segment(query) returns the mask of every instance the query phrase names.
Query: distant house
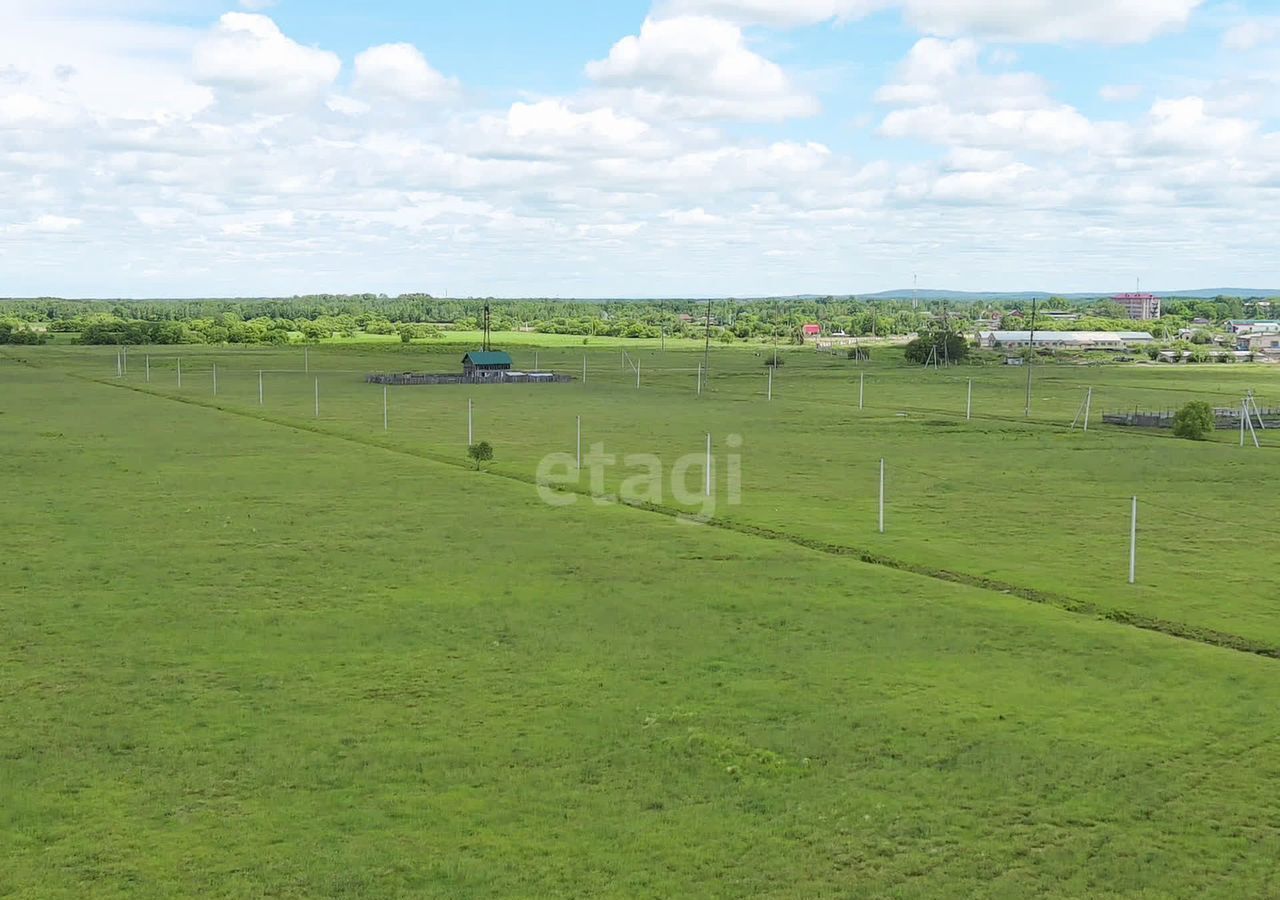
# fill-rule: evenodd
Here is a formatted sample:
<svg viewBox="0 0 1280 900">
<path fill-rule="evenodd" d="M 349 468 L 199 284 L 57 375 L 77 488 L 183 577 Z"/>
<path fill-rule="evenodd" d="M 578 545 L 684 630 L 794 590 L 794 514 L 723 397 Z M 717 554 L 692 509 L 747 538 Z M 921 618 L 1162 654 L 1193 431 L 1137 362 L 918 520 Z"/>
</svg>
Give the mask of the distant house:
<svg viewBox="0 0 1280 900">
<path fill-rule="evenodd" d="M 820 324 L 804 324 L 802 328 L 803 335 L 807 338 L 820 336 L 822 331 Z"/>
<path fill-rule="evenodd" d="M 1237 350 L 1247 352 L 1264 355 L 1271 357 L 1280 358 L 1280 332 L 1257 332 L 1237 335 Z"/>
<path fill-rule="evenodd" d="M 983 349 L 1023 349 L 1027 348 L 1065 350 L 1110 350 L 1121 351 L 1130 346 L 1154 343 L 1154 337 L 1148 332 L 1097 332 L 1077 331 L 1073 332 L 1037 331 L 1033 333 L 1029 331 L 980 331 L 977 336 L 978 345 Z"/>
<path fill-rule="evenodd" d="M 1280 320 L 1229 320 L 1226 324 L 1227 331 L 1234 334 L 1269 331 L 1280 331 Z"/>
<path fill-rule="evenodd" d="M 510 372 L 513 365 L 512 359 L 508 353 L 500 351 L 471 351 L 464 356 L 462 361 L 464 377 L 501 377 L 503 373 Z"/>
</svg>

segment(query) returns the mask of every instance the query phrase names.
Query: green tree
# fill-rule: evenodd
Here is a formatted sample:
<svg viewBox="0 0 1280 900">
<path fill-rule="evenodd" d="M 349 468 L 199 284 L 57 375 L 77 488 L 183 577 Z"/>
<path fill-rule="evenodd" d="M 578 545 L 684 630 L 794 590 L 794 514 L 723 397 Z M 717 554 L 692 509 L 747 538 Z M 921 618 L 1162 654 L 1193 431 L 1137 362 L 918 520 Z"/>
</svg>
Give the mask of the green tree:
<svg viewBox="0 0 1280 900">
<path fill-rule="evenodd" d="M 956 363 L 965 360 L 969 354 L 969 343 L 965 336 L 948 325 L 933 323 L 923 329 L 919 336 L 907 345 L 905 354 L 908 361 L 924 365 L 934 359 L 936 350 L 936 359 L 939 364 L 946 362 Z"/>
<path fill-rule="evenodd" d="M 1191 401 L 1184 406 L 1175 414 L 1173 430 L 1175 436 L 1191 440 L 1203 441 L 1216 430 L 1216 420 L 1213 408 L 1205 401 Z"/>
<path fill-rule="evenodd" d="M 470 445 L 468 449 L 468 455 L 474 462 L 478 471 L 481 467 L 482 463 L 493 460 L 494 455 L 492 446 L 486 441 L 482 441 L 475 444 Z"/>
</svg>

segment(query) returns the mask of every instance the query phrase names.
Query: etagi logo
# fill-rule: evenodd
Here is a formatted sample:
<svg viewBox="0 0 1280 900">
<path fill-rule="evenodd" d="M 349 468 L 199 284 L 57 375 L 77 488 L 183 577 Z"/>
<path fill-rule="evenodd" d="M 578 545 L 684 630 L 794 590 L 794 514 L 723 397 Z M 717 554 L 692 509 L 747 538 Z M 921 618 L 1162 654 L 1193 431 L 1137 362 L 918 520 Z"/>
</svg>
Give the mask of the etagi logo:
<svg viewBox="0 0 1280 900">
<path fill-rule="evenodd" d="M 720 478 L 720 467 L 710 435 L 705 452 L 684 454 L 666 464 L 661 455 L 649 453 L 627 454 L 621 458 L 622 473 L 611 472 L 619 466 L 618 455 L 606 452 L 605 443 L 594 443 L 580 460 L 570 453 L 553 453 L 542 458 L 537 466 L 536 479 L 539 497 L 548 505 L 562 507 L 574 505 L 587 494 L 594 505 L 603 506 L 618 502 L 666 506 L 668 498 L 682 510 L 681 521 L 704 523 L 713 519 L 720 503 L 730 506 L 740 505 L 742 489 L 741 436 L 734 433 L 725 439 L 723 484 Z M 611 475 L 622 477 L 616 493 L 607 493 Z"/>
</svg>

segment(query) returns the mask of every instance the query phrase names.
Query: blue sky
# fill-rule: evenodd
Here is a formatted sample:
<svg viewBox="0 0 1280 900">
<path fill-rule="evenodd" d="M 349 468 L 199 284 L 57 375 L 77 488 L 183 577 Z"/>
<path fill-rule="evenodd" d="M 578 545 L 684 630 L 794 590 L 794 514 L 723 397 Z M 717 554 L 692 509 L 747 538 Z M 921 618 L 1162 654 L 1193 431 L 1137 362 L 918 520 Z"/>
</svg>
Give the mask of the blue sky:
<svg viewBox="0 0 1280 900">
<path fill-rule="evenodd" d="M 411 3 L 404 0 L 0 0 L 13 27 L 0 33 L 0 217 L 0 294 L 87 296 L 275 295 L 319 291 L 421 291 L 482 296 L 683 296 L 875 291 L 910 284 L 957 289 L 1099 291 L 1143 284 L 1167 289 L 1226 285 L 1280 287 L 1273 243 L 1280 217 L 1280 9 L 1259 0 L 700 0 Z"/>
</svg>

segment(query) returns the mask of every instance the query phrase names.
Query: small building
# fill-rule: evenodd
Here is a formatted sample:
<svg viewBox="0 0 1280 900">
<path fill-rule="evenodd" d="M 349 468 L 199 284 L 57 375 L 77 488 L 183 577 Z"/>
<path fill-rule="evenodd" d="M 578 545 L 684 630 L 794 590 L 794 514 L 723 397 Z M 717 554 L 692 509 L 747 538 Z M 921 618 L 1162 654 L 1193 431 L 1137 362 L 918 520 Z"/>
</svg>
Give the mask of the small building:
<svg viewBox="0 0 1280 900">
<path fill-rule="evenodd" d="M 1237 334 L 1237 350 L 1271 357 L 1280 358 L 1280 332 L 1255 332 Z"/>
<path fill-rule="evenodd" d="M 500 351 L 471 351 L 464 356 L 462 361 L 464 377 L 502 377 L 504 373 L 510 372 L 513 365 L 512 359 L 508 353 Z"/>
<path fill-rule="evenodd" d="M 822 330 L 820 324 L 806 324 L 802 326 L 802 332 L 805 338 L 815 338 L 821 335 Z"/>
<path fill-rule="evenodd" d="M 1243 326 L 1235 332 L 1238 335 L 1271 334 L 1280 333 L 1280 322 L 1262 321 L 1258 321 L 1246 326 Z"/>
<path fill-rule="evenodd" d="M 1272 330 L 1280 330 L 1280 320 L 1229 320 L 1226 324 L 1227 330 L 1234 335 L 1244 332 L 1252 332 Z"/>
</svg>

